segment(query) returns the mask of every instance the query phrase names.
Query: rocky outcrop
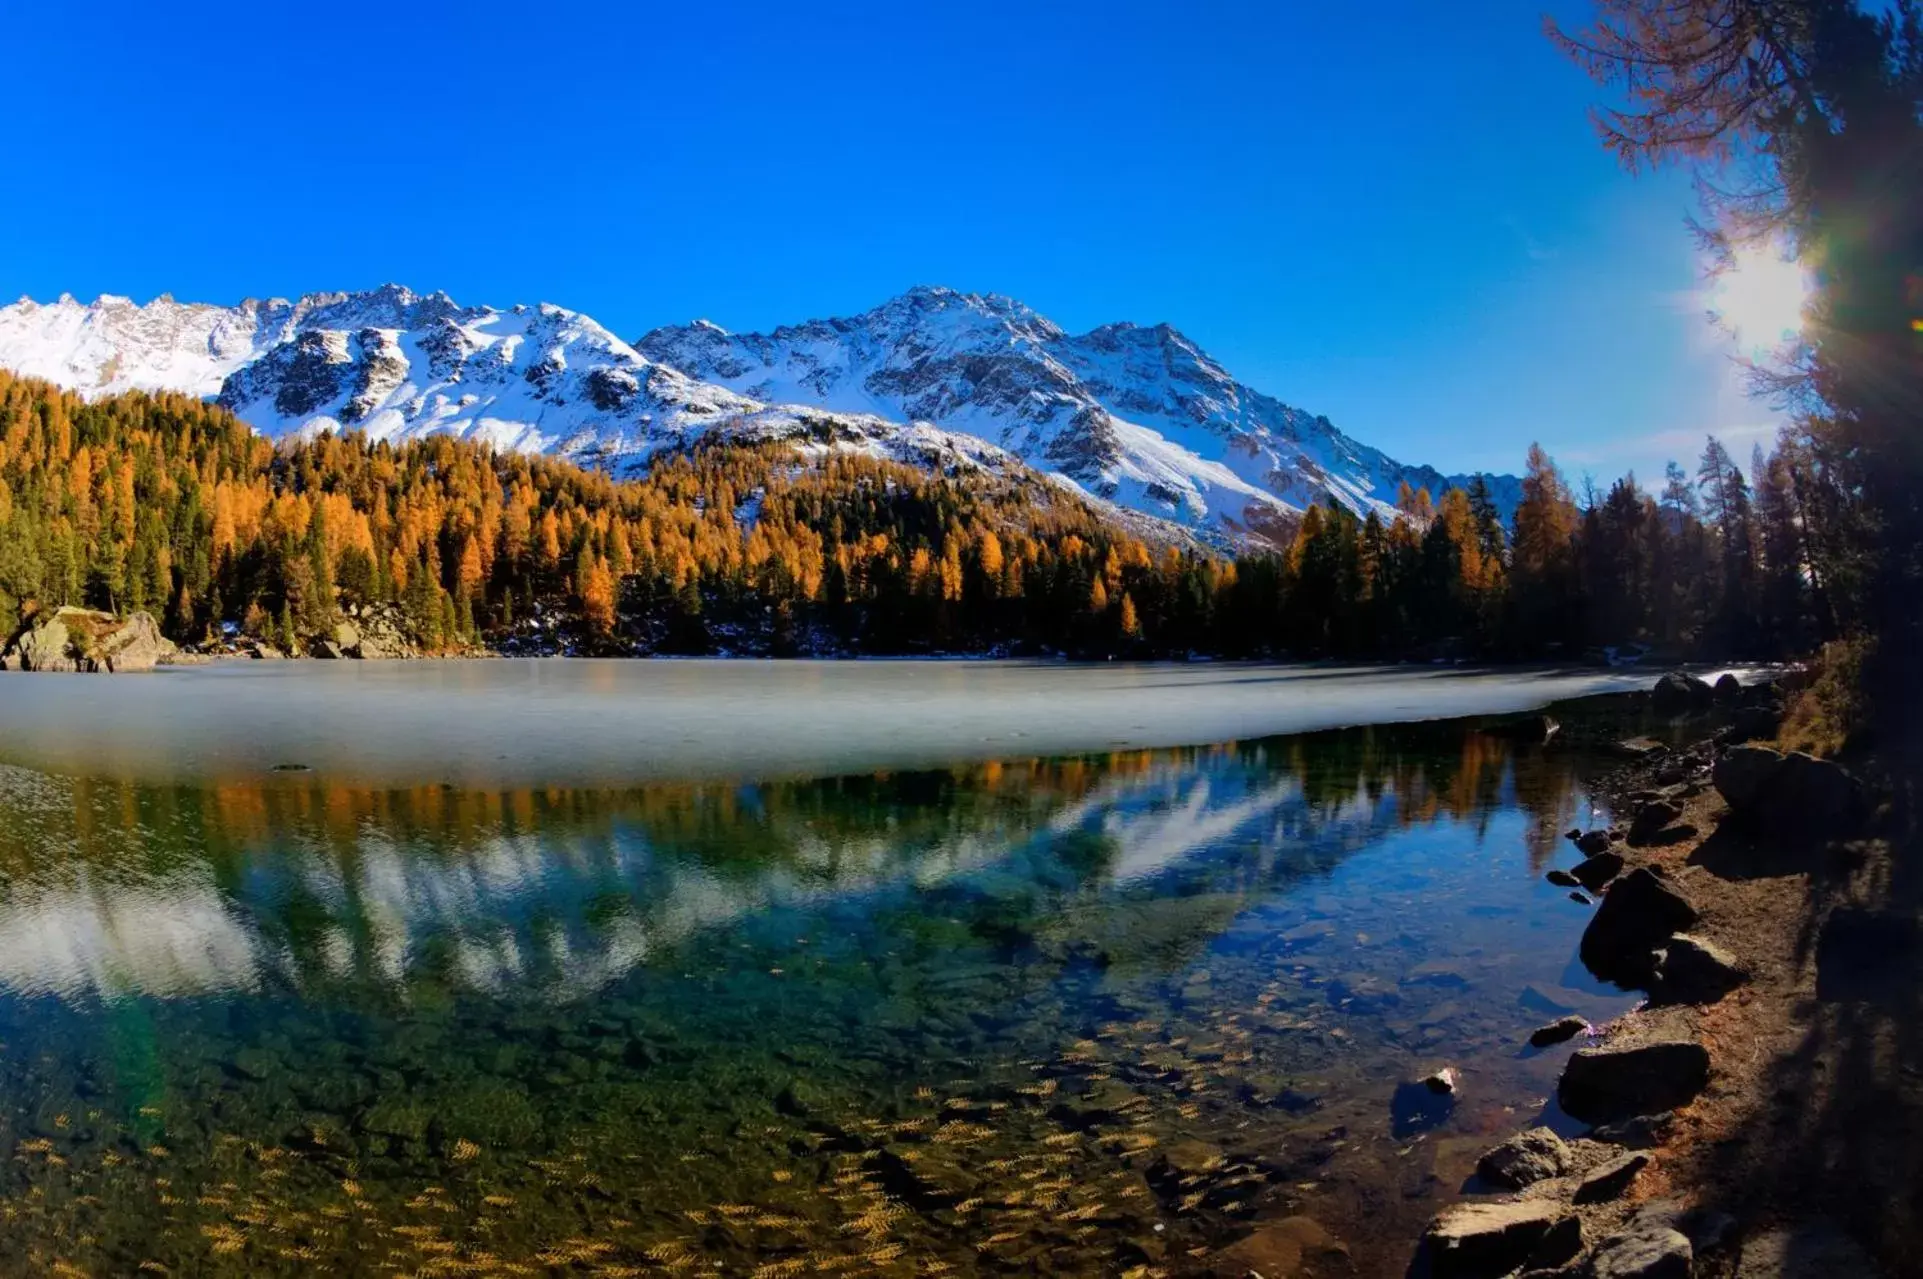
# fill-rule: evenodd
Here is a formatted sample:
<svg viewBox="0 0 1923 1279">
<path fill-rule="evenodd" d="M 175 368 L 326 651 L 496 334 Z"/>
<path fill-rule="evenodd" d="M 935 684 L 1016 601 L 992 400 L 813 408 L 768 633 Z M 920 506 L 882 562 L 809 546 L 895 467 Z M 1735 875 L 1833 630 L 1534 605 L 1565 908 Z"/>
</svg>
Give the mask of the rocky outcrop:
<svg viewBox="0 0 1923 1279">
<path fill-rule="evenodd" d="M 1708 1084 L 1709 1054 L 1701 1044 L 1685 1039 L 1661 1039 L 1636 1044 L 1580 1049 L 1568 1060 L 1558 1087 L 1558 1101 L 1568 1114 L 1585 1122 L 1599 1124 L 1674 1109 L 1693 1099 Z"/>
<path fill-rule="evenodd" d="M 68 607 L 33 617 L 0 654 L 0 669 L 47 672 L 123 673 L 149 670 L 176 657 L 176 647 L 162 635 L 157 622 L 145 611 L 123 618 L 97 611 Z"/>
<path fill-rule="evenodd" d="M 1612 883 L 1581 939 L 1580 956 L 1595 975 L 1623 986 L 1644 986 L 1656 970 L 1655 952 L 1673 934 L 1685 932 L 1700 918 L 1696 908 L 1681 893 L 1651 870 L 1640 866 Z"/>
</svg>

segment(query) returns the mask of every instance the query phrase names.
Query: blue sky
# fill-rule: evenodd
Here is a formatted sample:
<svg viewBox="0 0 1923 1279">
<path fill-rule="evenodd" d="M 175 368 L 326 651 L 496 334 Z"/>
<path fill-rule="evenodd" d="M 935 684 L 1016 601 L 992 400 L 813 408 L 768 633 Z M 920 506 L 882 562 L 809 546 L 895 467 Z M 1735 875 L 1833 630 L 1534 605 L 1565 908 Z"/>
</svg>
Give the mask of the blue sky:
<svg viewBox="0 0 1923 1279">
<path fill-rule="evenodd" d="M 220 302 L 397 281 L 472 302 L 552 301 L 587 312 L 623 336 L 702 315 L 737 330 L 865 309 L 917 282 L 1013 294 L 1074 331 L 1115 319 L 1173 322 L 1245 380 L 1409 461 L 1513 471 L 1536 438 L 1572 473 L 1659 479 L 1665 457 L 1691 461 L 1714 430 L 1743 458 L 1774 415 L 1742 394 L 1727 344 L 1704 322 L 1685 176 L 1627 177 L 1596 144 L 1585 114 L 1595 91 L 1543 38 L 1535 4 L 1253 4 L 601 5 L 507 6 L 30 5 L 9 14 L 9 158 L 0 173 L 0 295 L 159 295 Z"/>
</svg>

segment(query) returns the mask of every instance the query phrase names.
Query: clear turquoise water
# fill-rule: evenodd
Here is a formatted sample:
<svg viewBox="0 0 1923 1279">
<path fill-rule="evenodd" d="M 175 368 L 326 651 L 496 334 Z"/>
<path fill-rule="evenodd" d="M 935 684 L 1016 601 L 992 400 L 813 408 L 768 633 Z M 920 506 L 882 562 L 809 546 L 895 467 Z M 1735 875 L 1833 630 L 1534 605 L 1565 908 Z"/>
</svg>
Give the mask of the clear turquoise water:
<svg viewBox="0 0 1923 1279">
<path fill-rule="evenodd" d="M 1559 1007 L 1606 1018 L 1630 1001 L 1586 983 L 1572 957 L 1587 912 L 1541 878 L 1589 807 L 1580 747 L 1520 748 L 1458 722 L 1330 732 L 1200 748 L 978 761 L 957 767 L 751 783 L 661 783 L 629 788 L 370 787 L 315 770 L 145 783 L 0 765 L 0 1152 L 0 1271 L 128 1275 L 147 1265 L 170 1273 L 637 1274 L 1185 1273 L 1267 1218 L 1310 1214 L 1348 1241 L 1364 1273 L 1398 1273 L 1410 1239 L 1493 1139 L 1537 1114 L 1561 1059 L 1521 1052 L 1522 1037 Z M 1390 1105 L 1398 1084 L 1447 1063 L 1464 1073 L 1462 1101 L 1437 1127 L 1399 1127 Z"/>
</svg>

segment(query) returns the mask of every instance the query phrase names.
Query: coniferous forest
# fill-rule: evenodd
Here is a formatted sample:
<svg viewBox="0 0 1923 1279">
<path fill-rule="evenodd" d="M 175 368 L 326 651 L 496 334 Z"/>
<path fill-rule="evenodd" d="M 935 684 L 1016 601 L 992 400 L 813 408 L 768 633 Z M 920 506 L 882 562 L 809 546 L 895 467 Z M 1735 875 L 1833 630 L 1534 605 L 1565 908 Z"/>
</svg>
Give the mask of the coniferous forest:
<svg viewBox="0 0 1923 1279">
<path fill-rule="evenodd" d="M 1507 522 L 1481 489 L 1401 492 L 1393 518 L 1312 507 L 1274 549 L 1233 557 L 1131 524 L 1032 472 L 938 474 L 857 454 L 805 450 L 793 443 L 713 444 L 658 458 L 644 476 L 624 482 L 550 458 L 502 454 L 444 437 L 397 447 L 331 435 L 275 446 L 222 410 L 182 396 L 130 394 L 91 403 L 41 382 L 0 374 L 0 607 L 8 618 L 66 604 L 154 615 L 172 640 L 194 646 L 235 627 L 286 652 L 305 652 L 343 617 L 390 605 L 421 653 L 475 650 L 751 654 L 992 652 L 1092 656 L 1564 658 L 1605 646 L 1640 644 L 1674 656 L 1776 656 L 1797 652 L 1852 625 L 1862 570 L 1851 558 L 1850 501 L 1819 436 L 1791 430 L 1743 467 L 1713 438 L 1693 473 L 1674 464 L 1654 492 L 1628 475 L 1605 490 L 1577 493 L 1540 448 L 1529 453 L 1521 504 Z"/>
</svg>

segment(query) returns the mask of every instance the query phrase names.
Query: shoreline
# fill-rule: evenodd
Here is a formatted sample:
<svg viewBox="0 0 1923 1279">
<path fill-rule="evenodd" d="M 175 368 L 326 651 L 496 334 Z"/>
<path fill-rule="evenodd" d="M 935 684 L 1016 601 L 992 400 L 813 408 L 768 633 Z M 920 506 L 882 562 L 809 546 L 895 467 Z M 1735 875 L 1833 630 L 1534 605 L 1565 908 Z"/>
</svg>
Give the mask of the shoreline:
<svg viewBox="0 0 1923 1279">
<path fill-rule="evenodd" d="M 1711 1276 L 1806 1279 L 1918 1274 L 1909 1199 L 1916 1181 L 1907 1160 L 1869 1155 L 1906 1147 L 1923 1095 L 1884 1014 L 1839 985 L 1831 940 L 1839 922 L 1888 907 L 1891 841 L 1863 834 L 1874 815 L 1827 830 L 1773 829 L 1735 810 L 1720 763 L 1735 744 L 1713 733 L 1676 752 L 1655 751 L 1598 780 L 1614 812 L 1626 816 L 1667 805 L 1633 834 L 1617 827 L 1607 849 L 1623 860 L 1603 899 L 1639 872 L 1689 904 L 1690 980 L 1664 983 L 1664 958 L 1648 980 L 1618 983 L 1654 992 L 1633 1010 L 1547 1051 L 1565 1055 L 1562 1102 L 1587 1093 L 1572 1090 L 1570 1060 L 1593 1053 L 1620 1073 L 1606 1083 L 1676 1104 L 1625 1105 L 1605 1123 L 1580 1122 L 1553 1097 L 1539 1120 L 1563 1137 L 1558 1151 L 1533 1128 L 1489 1152 L 1514 1155 L 1534 1142 L 1554 1153 L 1525 1185 L 1504 1187 L 1480 1173 L 1413 1248 L 1410 1276 L 1455 1279 L 1518 1274 L 1547 1278 Z M 1628 1053 L 1698 1044 L 1708 1060 L 1705 1080 L 1682 1080 L 1659 1065 L 1630 1066 Z M 1893 983 L 1886 955 L 1873 945 L 1845 978 Z M 1906 1094 L 1899 1103 L 1850 1095 L 1859 1086 Z M 1852 1059 L 1865 1042 L 1877 1046 L 1875 1065 Z M 1508 1254 L 1493 1242 L 1504 1223 L 1512 1233 Z M 1571 844 L 1563 861 L 1577 866 L 1584 855 Z M 1517 1249 L 1517 1221 L 1534 1241 Z M 1600 911 L 1584 936 L 1587 953 Z"/>
</svg>

